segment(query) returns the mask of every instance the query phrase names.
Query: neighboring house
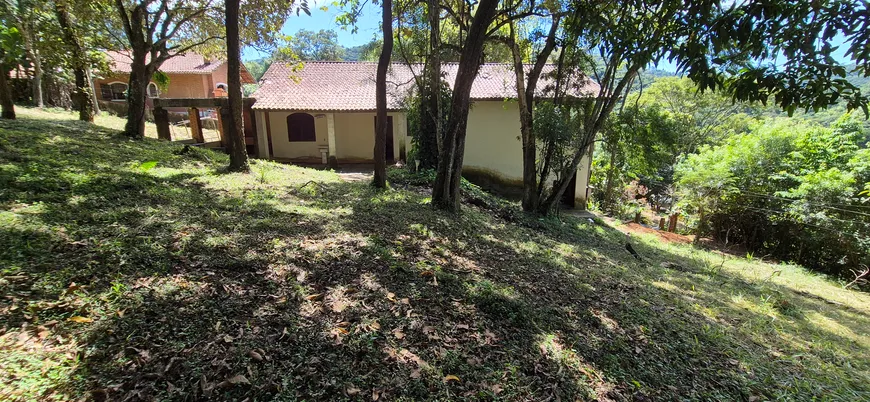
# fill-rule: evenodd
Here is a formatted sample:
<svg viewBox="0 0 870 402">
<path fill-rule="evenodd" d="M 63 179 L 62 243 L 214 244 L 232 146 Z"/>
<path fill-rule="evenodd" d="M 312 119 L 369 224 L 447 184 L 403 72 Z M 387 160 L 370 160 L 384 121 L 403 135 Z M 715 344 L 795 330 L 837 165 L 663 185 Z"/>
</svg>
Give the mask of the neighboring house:
<svg viewBox="0 0 870 402">
<path fill-rule="evenodd" d="M 220 60 L 209 60 L 200 55 L 193 53 L 185 53 L 173 57 L 165 61 L 158 70 L 168 75 L 169 80 L 168 87 L 163 90 L 153 81 L 148 85 L 148 98 L 209 98 L 226 94 L 227 80 L 227 62 Z M 111 76 L 95 79 L 95 86 L 98 98 L 103 101 L 110 102 L 125 102 L 132 60 L 129 52 L 105 51 L 110 61 Z M 256 82 L 242 64 L 241 77 L 243 84 L 252 84 Z"/>
<path fill-rule="evenodd" d="M 297 65 L 277 62 L 271 65 L 261 80 L 259 89 L 253 94 L 259 156 L 282 161 L 308 163 L 325 163 L 333 157 L 336 164 L 371 163 L 374 145 L 375 117 L 375 77 L 377 63 L 359 62 L 305 62 L 300 70 Z M 472 106 L 468 118 L 463 175 L 473 182 L 503 191 L 522 189 L 522 154 L 519 113 L 516 101 L 515 76 L 510 66 L 502 64 L 483 64 L 471 90 Z M 403 160 L 411 141 L 407 133 L 407 120 L 400 104 L 413 86 L 413 75 L 406 64 L 393 63 L 388 78 L 388 115 L 390 130 L 387 140 L 387 160 Z M 591 152 L 582 162 L 574 185 L 566 193 L 566 204 L 585 209 L 591 156 Z M 598 85 L 585 78 L 576 88 L 576 96 L 594 96 L 598 91 Z M 457 63 L 448 63 L 443 66 L 446 81 L 453 84 L 457 71 Z M 543 77 L 539 88 L 544 88 L 550 83 Z M 414 70 L 418 75 L 423 67 L 415 66 Z"/>
</svg>

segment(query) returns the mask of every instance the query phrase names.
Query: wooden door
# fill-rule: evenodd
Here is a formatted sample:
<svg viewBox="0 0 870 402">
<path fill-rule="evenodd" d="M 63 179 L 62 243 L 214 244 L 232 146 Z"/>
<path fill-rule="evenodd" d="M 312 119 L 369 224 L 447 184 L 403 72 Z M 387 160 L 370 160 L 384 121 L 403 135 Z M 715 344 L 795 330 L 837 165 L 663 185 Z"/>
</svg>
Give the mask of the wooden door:
<svg viewBox="0 0 870 402">
<path fill-rule="evenodd" d="M 395 161 L 394 148 L 393 125 L 393 120 L 392 116 L 387 116 L 387 132 L 386 141 L 385 157 L 386 161 L 391 163 Z M 374 117 L 375 127 L 375 132 L 377 129 L 377 116 Z"/>
</svg>

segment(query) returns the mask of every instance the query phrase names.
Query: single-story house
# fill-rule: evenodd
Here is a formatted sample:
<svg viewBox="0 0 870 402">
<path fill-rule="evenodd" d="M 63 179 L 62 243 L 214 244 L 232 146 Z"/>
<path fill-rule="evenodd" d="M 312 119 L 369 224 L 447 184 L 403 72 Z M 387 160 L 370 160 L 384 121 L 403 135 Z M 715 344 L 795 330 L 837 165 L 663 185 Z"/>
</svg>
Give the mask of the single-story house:
<svg viewBox="0 0 870 402">
<path fill-rule="evenodd" d="M 375 100 L 375 79 L 377 62 L 306 62 L 302 64 L 274 62 L 261 79 L 260 88 L 251 96 L 256 99 L 253 106 L 257 134 L 258 156 L 282 161 L 304 163 L 324 163 L 333 158 L 338 165 L 371 162 L 373 158 L 376 107 Z M 468 119 L 463 175 L 473 182 L 503 191 L 522 187 L 522 152 L 518 106 L 516 101 L 515 76 L 511 66 L 503 64 L 483 64 L 471 90 L 472 105 Z M 413 73 L 420 74 L 422 67 L 393 63 L 388 78 L 388 117 L 391 128 L 387 140 L 387 160 L 402 160 L 413 140 L 408 136 L 407 121 L 401 103 L 413 86 Z M 591 150 L 578 170 L 574 186 L 566 192 L 566 204 L 585 209 L 591 159 Z M 579 96 L 594 96 L 598 91 L 598 85 L 585 78 L 576 90 Z M 446 81 L 453 84 L 459 65 L 447 63 L 442 66 Z M 542 76 L 541 89 L 547 85 L 547 80 Z"/>
<path fill-rule="evenodd" d="M 190 52 L 183 54 L 176 55 L 164 62 L 158 70 L 168 75 L 169 82 L 165 91 L 160 89 L 159 85 L 155 82 L 148 83 L 148 98 L 207 98 L 225 95 L 227 84 L 227 75 L 228 67 L 226 61 L 220 60 L 210 60 L 198 54 Z M 132 60 L 132 55 L 126 51 L 106 51 L 105 53 L 109 59 L 111 72 L 109 76 L 95 79 L 95 89 L 99 100 L 109 102 L 125 102 Z M 243 84 L 252 84 L 256 82 L 242 64 L 241 77 Z"/>
</svg>

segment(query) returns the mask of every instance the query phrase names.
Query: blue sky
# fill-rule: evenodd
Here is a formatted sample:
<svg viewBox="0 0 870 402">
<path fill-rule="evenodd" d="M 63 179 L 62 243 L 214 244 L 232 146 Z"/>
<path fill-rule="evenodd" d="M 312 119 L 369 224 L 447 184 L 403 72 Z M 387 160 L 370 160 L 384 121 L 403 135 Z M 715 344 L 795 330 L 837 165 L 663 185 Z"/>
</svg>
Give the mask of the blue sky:
<svg viewBox="0 0 870 402">
<path fill-rule="evenodd" d="M 380 35 L 380 7 L 373 4 L 369 1 L 358 20 L 358 33 L 351 33 L 350 29 L 342 29 L 336 22 L 336 16 L 343 11 L 338 7 L 332 5 L 330 1 L 315 0 L 312 7 L 310 16 L 303 14 L 289 18 L 285 23 L 281 32 L 286 35 L 292 35 L 302 29 L 313 31 L 326 30 L 333 30 L 337 33 L 339 43 L 347 48 L 367 43 Z M 843 44 L 846 38 L 839 36 L 833 39 L 834 45 L 841 46 L 834 54 L 834 58 L 841 63 L 852 63 L 845 56 L 847 46 Z M 242 57 L 245 61 L 269 55 L 252 48 L 244 48 Z M 675 71 L 675 65 L 665 60 L 656 67 L 667 71 Z M 322 5 L 326 5 L 326 10 L 321 9 Z"/>
<path fill-rule="evenodd" d="M 285 23 L 281 32 L 286 35 L 292 35 L 301 29 L 313 31 L 326 30 L 334 30 L 338 36 L 339 43 L 347 48 L 367 43 L 380 34 L 380 8 L 368 3 L 358 21 L 358 33 L 352 34 L 350 29 L 344 30 L 336 23 L 336 17 L 342 10 L 324 1 L 316 1 L 315 5 L 311 7 L 311 16 L 303 14 L 289 18 Z M 243 50 L 242 59 L 248 60 L 260 58 L 268 55 L 249 47 Z M 320 9 L 323 4 L 327 4 L 328 9 L 324 11 Z"/>
</svg>

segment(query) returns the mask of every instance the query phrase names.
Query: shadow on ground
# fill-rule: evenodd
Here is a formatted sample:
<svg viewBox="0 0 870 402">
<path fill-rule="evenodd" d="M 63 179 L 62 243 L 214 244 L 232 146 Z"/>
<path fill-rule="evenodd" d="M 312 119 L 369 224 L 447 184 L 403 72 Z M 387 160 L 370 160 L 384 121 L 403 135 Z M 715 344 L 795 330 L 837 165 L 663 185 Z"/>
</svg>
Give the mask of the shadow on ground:
<svg viewBox="0 0 870 402">
<path fill-rule="evenodd" d="M 636 261 L 623 249 L 623 234 L 611 228 L 568 217 L 562 220 L 502 219 L 485 209 L 468 205 L 460 216 L 434 211 L 427 203 L 428 190 L 411 186 L 378 193 L 363 182 L 342 182 L 330 173 L 256 162 L 250 175 L 215 175 L 225 157 L 206 151 L 192 151 L 153 141 L 131 142 L 90 127 L 59 121 L 0 125 L 9 134 L 0 140 L 0 260 L 4 265 L 1 341 L 8 399 L 181 400 L 487 399 L 530 400 L 656 400 L 859 399 L 868 396 L 868 345 L 839 335 L 843 330 L 861 336 L 870 325 L 866 310 L 831 308 L 824 298 L 806 296 L 771 281 L 754 282 L 717 267 L 718 262 L 670 252 L 647 242 L 635 245 L 646 261 Z"/>
</svg>

